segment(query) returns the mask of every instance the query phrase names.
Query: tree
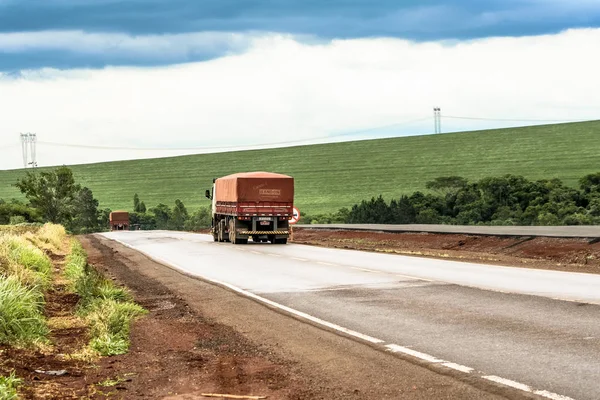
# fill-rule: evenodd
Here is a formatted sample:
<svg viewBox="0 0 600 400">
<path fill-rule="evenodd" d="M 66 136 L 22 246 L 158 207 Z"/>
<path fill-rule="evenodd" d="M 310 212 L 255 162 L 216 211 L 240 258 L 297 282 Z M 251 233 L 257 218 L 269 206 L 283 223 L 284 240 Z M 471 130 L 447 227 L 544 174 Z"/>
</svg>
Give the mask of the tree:
<svg viewBox="0 0 600 400">
<path fill-rule="evenodd" d="M 580 188 L 585 194 L 596 193 L 600 193 L 600 172 L 592 174 L 589 174 L 583 177 L 579 180 Z"/>
<path fill-rule="evenodd" d="M 134 208 L 133 206 L 134 212 L 141 212 L 140 209 L 140 202 L 139 197 L 137 193 L 134 194 L 133 202 Z"/>
<path fill-rule="evenodd" d="M 175 202 L 175 206 L 172 213 L 169 225 L 169 229 L 176 230 L 183 230 L 184 228 L 185 222 L 189 219 L 189 215 L 187 210 L 183 203 L 178 199 Z"/>
<path fill-rule="evenodd" d="M 97 231 L 99 224 L 99 213 L 98 208 L 99 202 L 93 196 L 92 190 L 84 186 L 78 193 L 74 200 L 74 217 L 70 227 L 73 232 L 80 233 L 85 233 Z"/>
<path fill-rule="evenodd" d="M 139 210 L 138 212 L 143 214 L 146 213 L 147 209 L 145 203 L 142 201 L 139 206 Z"/>
<path fill-rule="evenodd" d="M 468 181 L 464 178 L 459 176 L 449 176 L 445 177 L 440 177 L 436 178 L 432 181 L 426 182 L 426 188 L 432 190 L 436 191 L 442 194 L 456 193 L 459 190 L 464 188 L 468 185 Z"/>
<path fill-rule="evenodd" d="M 152 214 L 140 213 L 133 212 L 129 214 L 129 218 L 131 227 L 135 230 L 139 229 L 144 230 L 152 230 L 156 229 L 156 219 Z"/>
<path fill-rule="evenodd" d="M 399 200 L 392 200 L 390 203 L 391 215 L 392 217 L 390 223 L 399 224 L 407 224 L 414 223 L 416 219 L 416 212 L 410 200 L 407 196 L 401 196 Z"/>
<path fill-rule="evenodd" d="M 100 230 L 103 230 L 108 229 L 110 221 L 109 222 L 110 216 L 110 214 L 112 210 L 109 208 L 104 208 L 103 210 L 99 211 L 99 226 Z"/>
<path fill-rule="evenodd" d="M 37 210 L 30 207 L 17 200 L 13 200 L 9 203 L 5 202 L 6 201 L 0 199 L 0 225 L 5 225 L 11 223 L 11 221 L 24 219 L 24 222 L 36 222 L 40 220 Z"/>
<path fill-rule="evenodd" d="M 81 189 L 80 185 L 76 184 L 71 170 L 64 166 L 56 169 L 50 172 L 41 172 L 39 176 L 30 172 L 23 178 L 14 185 L 24 194 L 29 201 L 31 206 L 38 210 L 44 220 L 55 223 L 69 223 L 73 216 L 73 203 L 76 196 Z"/>
<path fill-rule="evenodd" d="M 186 221 L 184 225 L 184 229 L 190 231 L 197 231 L 201 229 L 207 228 L 211 226 L 211 214 L 207 208 L 201 208 L 192 214 L 190 218 Z"/>
<path fill-rule="evenodd" d="M 160 203 L 155 207 L 149 210 L 154 214 L 155 218 L 156 228 L 159 229 L 169 229 L 169 222 L 172 213 L 170 207 L 164 204 Z"/>
</svg>

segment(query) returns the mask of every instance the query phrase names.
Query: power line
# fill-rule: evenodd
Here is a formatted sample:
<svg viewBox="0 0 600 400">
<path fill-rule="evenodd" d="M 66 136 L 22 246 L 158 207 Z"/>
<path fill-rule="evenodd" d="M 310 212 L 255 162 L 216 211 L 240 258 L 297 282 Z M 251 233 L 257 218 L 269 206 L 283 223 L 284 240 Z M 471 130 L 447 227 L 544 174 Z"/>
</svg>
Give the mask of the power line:
<svg viewBox="0 0 600 400">
<path fill-rule="evenodd" d="M 254 145 L 220 146 L 188 147 L 184 148 L 131 147 L 113 146 L 107 146 L 76 144 L 41 141 L 37 141 L 38 144 L 52 146 L 78 148 L 102 150 L 119 150 L 142 151 L 195 151 L 202 150 L 233 149 L 279 145 L 296 144 L 308 142 L 316 140 L 321 140 L 349 136 L 353 136 L 378 130 L 387 129 L 429 120 L 430 116 L 417 119 L 391 124 L 371 128 L 362 130 L 347 132 L 337 134 L 292 141 L 284 141 L 258 144 Z"/>
<path fill-rule="evenodd" d="M 19 146 L 19 145 L 15 143 L 15 144 L 6 145 L 4 146 L 0 146 L 0 150 L 8 149 Z"/>
<path fill-rule="evenodd" d="M 161 148 L 155 147 L 127 147 L 105 146 L 87 145 L 40 141 L 38 143 L 51 146 L 79 148 L 102 150 L 118 150 L 141 151 L 189 151 L 206 150 L 229 149 L 233 149 L 245 147 L 255 147 L 276 145 L 300 143 L 312 140 L 317 140 L 327 138 L 326 136 L 321 138 L 316 138 L 293 141 L 286 141 L 266 143 L 251 145 L 223 146 L 210 146 L 196 147 L 174 148 L 169 148 L 165 147 Z"/>
<path fill-rule="evenodd" d="M 378 126 L 366 129 L 298 140 L 293 140 L 265 143 L 251 145 L 215 146 L 181 147 L 176 148 L 158 147 L 141 147 L 107 146 L 78 144 L 43 141 L 37 141 L 38 144 L 61 147 L 79 148 L 84 149 L 107 150 L 144 151 L 191 151 L 214 150 L 243 149 L 261 148 L 267 146 L 302 144 L 313 141 L 360 135 L 371 132 L 394 128 L 431 120 L 431 116 L 428 116 L 396 123 Z M 464 116 L 442 115 L 439 107 L 434 108 L 434 121 L 436 128 L 436 133 L 441 133 L 441 117 L 453 119 L 490 121 L 529 122 L 576 122 L 593 121 L 588 119 L 572 120 L 542 119 L 521 119 L 480 117 Z M 12 145 L 3 148 L 13 147 Z"/>
<path fill-rule="evenodd" d="M 473 117 L 465 116 L 455 116 L 443 115 L 444 118 L 456 119 L 471 120 L 497 121 L 520 122 L 577 122 L 592 121 L 585 119 L 572 120 L 564 119 L 521 119 L 499 118 Z"/>
</svg>

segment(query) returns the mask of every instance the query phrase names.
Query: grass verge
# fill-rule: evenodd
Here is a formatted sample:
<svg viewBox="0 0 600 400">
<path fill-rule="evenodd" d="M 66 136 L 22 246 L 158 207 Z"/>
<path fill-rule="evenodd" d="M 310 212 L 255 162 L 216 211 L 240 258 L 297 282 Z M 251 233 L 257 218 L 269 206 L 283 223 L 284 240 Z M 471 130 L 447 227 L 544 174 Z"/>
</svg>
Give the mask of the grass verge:
<svg viewBox="0 0 600 400">
<path fill-rule="evenodd" d="M 47 342 L 47 337 L 49 332 L 43 311 L 44 305 L 44 291 L 50 287 L 52 272 L 52 263 L 46 254 L 25 237 L 33 237 L 37 239 L 37 233 L 43 228 L 33 227 L 28 231 L 24 231 L 17 235 L 11 230 L 0 230 L 0 344 L 6 344 L 16 346 L 24 346 L 37 345 Z"/>
<path fill-rule="evenodd" d="M 122 354 L 126 353 L 129 348 L 129 335 L 131 323 L 135 318 L 148 313 L 143 308 L 133 302 L 131 296 L 125 289 L 116 287 L 112 282 L 108 280 L 87 263 L 87 257 L 80 243 L 74 239 L 72 245 L 71 252 L 67 259 L 65 270 L 65 275 L 70 282 L 72 290 L 80 296 L 78 307 L 78 314 L 85 319 L 90 329 L 90 348 L 104 356 Z"/>
<path fill-rule="evenodd" d="M 36 287 L 28 287 L 22 284 L 16 276 L 10 276 L 6 278 L 0 278 L 0 343 L 4 344 L 19 345 L 25 345 L 44 341 L 49 332 L 47 326 L 43 313 L 44 300 L 43 295 Z"/>
</svg>

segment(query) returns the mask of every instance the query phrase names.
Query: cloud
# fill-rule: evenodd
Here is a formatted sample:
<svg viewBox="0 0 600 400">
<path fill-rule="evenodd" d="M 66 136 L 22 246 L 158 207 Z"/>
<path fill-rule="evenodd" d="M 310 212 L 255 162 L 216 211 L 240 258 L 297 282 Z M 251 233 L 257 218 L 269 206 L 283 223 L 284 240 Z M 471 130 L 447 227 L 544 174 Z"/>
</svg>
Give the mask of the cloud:
<svg viewBox="0 0 600 400">
<path fill-rule="evenodd" d="M 82 59 L 89 63 L 98 59 L 102 60 L 106 63 L 114 62 L 121 63 L 169 63 L 212 58 L 245 50 L 258 34 L 249 33 L 211 32 L 138 36 L 119 33 L 89 33 L 81 31 L 42 31 L 40 32 L 0 33 L 0 53 L 14 57 L 23 54 L 60 54 Z"/>
<path fill-rule="evenodd" d="M 0 31 L 9 32 L 81 30 L 88 32 L 120 32 L 133 35 L 169 34 L 208 31 L 231 32 L 264 31 L 317 36 L 327 38 L 349 38 L 382 36 L 401 37 L 418 40 L 463 39 L 498 35 L 519 36 L 533 34 L 554 33 L 568 28 L 600 26 L 600 4 L 595 0 L 566 1 L 562 0 L 407 0 L 338 0 L 316 1 L 280 0 L 275 1 L 253 0 L 143 0 L 85 0 L 63 0 L 59 1 L 31 0 L 0 2 Z"/>
<path fill-rule="evenodd" d="M 252 39 L 270 33 L 291 35 L 304 42 L 307 37 L 320 40 L 390 37 L 419 41 L 462 40 L 495 36 L 522 36 L 557 33 L 568 28 L 600 27 L 600 2 L 593 0 L 566 1 L 562 0 L 458 0 L 451 1 L 433 0 L 333 0 L 324 2 L 288 0 L 267 1 L 257 0 L 143 0 L 59 0 L 55 1 L 39 0 L 20 1 L 0 0 L 0 71 L 17 72 L 22 69 L 45 68 L 71 69 L 76 68 L 101 68 L 112 65 L 155 66 L 206 60 L 244 51 Z"/>
<path fill-rule="evenodd" d="M 422 121 L 369 132 L 354 137 L 432 133 L 431 108 L 440 105 L 445 115 L 508 118 L 573 120 L 598 118 L 600 81 L 596 79 L 600 58 L 595 50 L 600 42 L 600 29 L 579 29 L 552 35 L 517 38 L 501 38 L 448 42 L 418 42 L 389 38 L 335 40 L 319 43 L 307 43 L 289 36 L 272 34 L 251 38 L 246 51 L 207 61 L 152 68 L 114 67 L 102 69 L 57 70 L 47 69 L 24 71 L 17 77 L 0 75 L 0 109 L 4 110 L 0 124 L 0 168 L 20 167 L 19 132 L 36 132 L 40 141 L 128 147 L 187 147 L 252 145 L 285 141 L 308 140 L 408 121 Z M 39 143 L 37 160 L 44 165 L 163 155 L 185 152 L 121 151 L 98 151 L 52 147 Z M 499 124 L 443 119 L 444 131 L 495 126 Z"/>
</svg>

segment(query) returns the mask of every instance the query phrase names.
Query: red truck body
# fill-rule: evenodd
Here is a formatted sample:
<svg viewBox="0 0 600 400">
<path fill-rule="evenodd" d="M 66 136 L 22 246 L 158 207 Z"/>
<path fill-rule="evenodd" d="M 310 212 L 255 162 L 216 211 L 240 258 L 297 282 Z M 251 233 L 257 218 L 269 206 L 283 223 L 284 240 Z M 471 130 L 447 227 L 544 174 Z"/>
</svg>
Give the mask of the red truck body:
<svg viewBox="0 0 600 400">
<path fill-rule="evenodd" d="M 291 217 L 293 212 L 294 184 L 294 179 L 288 176 L 274 173 L 262 172 L 255 172 L 251 173 L 240 173 L 220 178 L 215 181 L 215 199 L 216 213 L 235 216 L 277 216 Z"/>
<path fill-rule="evenodd" d="M 129 213 L 125 211 L 114 211 L 109 214 L 109 222 L 111 231 L 116 230 L 129 230 Z"/>
<path fill-rule="evenodd" d="M 294 180 L 291 176 L 267 172 L 249 172 L 230 175 L 221 178 L 215 179 L 212 194 L 207 190 L 207 196 L 213 200 L 213 217 L 212 230 L 215 241 L 230 241 L 236 243 L 246 243 L 249 237 L 254 241 L 269 241 L 273 243 L 286 243 L 289 235 L 289 220 L 293 217 L 294 197 Z"/>
</svg>

